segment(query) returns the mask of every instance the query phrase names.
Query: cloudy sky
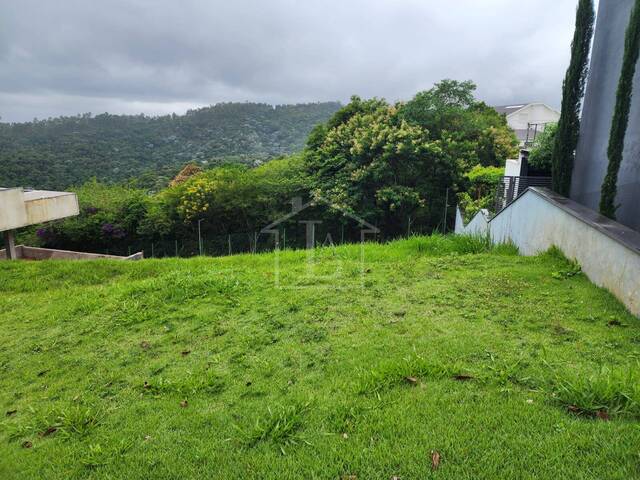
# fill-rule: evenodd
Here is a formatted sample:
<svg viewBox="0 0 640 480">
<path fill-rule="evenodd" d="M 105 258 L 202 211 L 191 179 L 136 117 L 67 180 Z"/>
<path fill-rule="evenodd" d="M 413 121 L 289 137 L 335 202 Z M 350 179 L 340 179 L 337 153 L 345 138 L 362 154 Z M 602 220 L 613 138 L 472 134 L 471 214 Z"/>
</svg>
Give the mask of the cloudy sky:
<svg viewBox="0 0 640 480">
<path fill-rule="evenodd" d="M 577 0 L 322 0 L 5 0 L 0 4 L 0 115 L 3 121 L 20 121 L 89 112 L 164 114 L 224 101 L 256 101 L 282 103 L 335 100 L 346 101 L 353 94 L 384 97 L 390 100 L 407 99 L 442 78 L 473 79 L 478 85 L 478 97 L 492 104 L 539 100 L 558 107 L 562 78 L 567 65 Z"/>
</svg>

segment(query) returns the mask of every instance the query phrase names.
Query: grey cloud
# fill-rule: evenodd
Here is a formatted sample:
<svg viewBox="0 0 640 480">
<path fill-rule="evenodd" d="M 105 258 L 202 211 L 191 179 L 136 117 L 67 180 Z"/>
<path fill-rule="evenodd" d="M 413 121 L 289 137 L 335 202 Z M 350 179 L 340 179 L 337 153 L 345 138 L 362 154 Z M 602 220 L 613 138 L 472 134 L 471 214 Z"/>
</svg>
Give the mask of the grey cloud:
<svg viewBox="0 0 640 480">
<path fill-rule="evenodd" d="M 87 112 L 139 113 L 160 114 L 223 101 L 263 101 L 273 103 L 334 100 L 346 101 L 353 94 L 384 97 L 390 100 L 406 99 L 443 78 L 472 79 L 478 84 L 478 95 L 491 104 L 537 99 L 558 106 L 574 22 L 575 0 L 540 0 L 528 3 L 512 0 L 272 0 L 268 1 L 174 0 L 26 0 L 4 3 L 0 8 L 0 114 L 5 122 Z"/>
</svg>

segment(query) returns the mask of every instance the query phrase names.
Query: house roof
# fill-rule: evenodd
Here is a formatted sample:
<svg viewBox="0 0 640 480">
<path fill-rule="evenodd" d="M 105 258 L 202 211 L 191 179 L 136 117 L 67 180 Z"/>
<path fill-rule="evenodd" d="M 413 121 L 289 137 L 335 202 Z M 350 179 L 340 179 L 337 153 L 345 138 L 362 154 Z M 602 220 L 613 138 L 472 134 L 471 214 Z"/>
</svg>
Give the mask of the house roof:
<svg viewBox="0 0 640 480">
<path fill-rule="evenodd" d="M 558 113 L 556 109 L 553 108 L 544 103 L 540 102 L 527 102 L 525 103 L 515 103 L 507 105 L 496 106 L 492 107 L 500 114 L 503 114 L 509 116 L 520 111 L 525 108 L 532 105 L 542 105 Z"/>
<path fill-rule="evenodd" d="M 496 106 L 492 107 L 499 113 L 502 114 L 509 115 L 516 112 L 530 104 L 532 103 L 517 103 L 516 104 L 504 105 L 500 106 Z"/>
</svg>

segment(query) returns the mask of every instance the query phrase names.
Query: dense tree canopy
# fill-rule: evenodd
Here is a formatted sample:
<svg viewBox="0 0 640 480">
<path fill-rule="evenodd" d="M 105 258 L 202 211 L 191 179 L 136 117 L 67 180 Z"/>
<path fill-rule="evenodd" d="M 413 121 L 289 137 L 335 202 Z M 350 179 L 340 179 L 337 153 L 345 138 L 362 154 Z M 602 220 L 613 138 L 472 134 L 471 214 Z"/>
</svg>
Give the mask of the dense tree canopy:
<svg viewBox="0 0 640 480">
<path fill-rule="evenodd" d="M 492 108 L 474 98 L 475 84 L 470 81 L 461 82 L 450 80 L 444 80 L 427 91 L 419 93 L 410 101 L 401 107 L 401 116 L 412 124 L 417 124 L 427 131 L 430 139 L 440 141 L 450 156 L 456 157 L 462 163 L 461 167 L 466 171 L 478 164 L 485 166 L 502 166 L 507 158 L 511 158 L 517 154 L 518 141 L 514 133 L 507 125 L 505 117 L 499 114 Z"/>
<path fill-rule="evenodd" d="M 334 103 L 323 103 L 275 106 L 246 103 L 226 103 L 190 111 L 185 116 L 171 115 L 156 117 L 101 114 L 96 116 L 89 114 L 14 124 L 0 124 L 0 185 L 63 189 L 83 183 L 93 177 L 104 182 L 119 182 L 140 176 L 138 186 L 153 189 L 163 187 L 187 162 L 195 162 L 201 165 L 218 165 L 231 162 L 254 165 L 275 157 L 296 152 L 303 148 L 307 135 L 314 126 L 327 120 L 341 105 Z"/>
<path fill-rule="evenodd" d="M 325 125 L 316 128 L 310 136 L 306 157 L 313 195 L 327 199 L 341 209 L 357 214 L 391 232 L 402 231 L 409 219 L 433 229 L 442 224 L 443 213 L 448 189 L 452 198 L 469 183 L 464 174 L 477 166 L 503 166 L 506 159 L 517 152 L 517 139 L 507 125 L 506 120 L 493 109 L 474 99 L 474 83 L 445 80 L 428 91 L 419 93 L 410 102 L 391 105 L 383 100 L 375 99 L 364 101 L 356 96 Z"/>
<path fill-rule="evenodd" d="M 484 167 L 480 165 L 476 165 L 473 169 L 465 174 L 467 182 L 467 189 L 458 194 L 458 205 L 463 213 L 465 221 L 469 221 L 480 209 L 492 209 L 492 204 L 495 200 L 495 189 L 504 175 L 504 168 L 500 167 Z"/>
<path fill-rule="evenodd" d="M 330 122 L 333 127 L 324 129 L 322 141 L 309 148 L 306 158 L 311 180 L 312 195 L 326 199 L 335 206 L 334 210 L 346 211 L 359 216 L 372 223 L 380 222 L 386 228 L 398 228 L 393 219 L 398 220 L 417 213 L 426 207 L 426 197 L 440 158 L 440 148 L 428 139 L 425 131 L 401 118 L 396 107 L 376 99 L 364 101 L 355 96 L 348 107 L 348 116 L 339 111 L 338 116 L 343 123 Z"/>
<path fill-rule="evenodd" d="M 537 136 L 531 149 L 529 157 L 529 165 L 538 171 L 551 173 L 552 165 L 553 152 L 558 129 L 558 125 L 554 123 L 546 126 L 543 132 Z"/>
</svg>

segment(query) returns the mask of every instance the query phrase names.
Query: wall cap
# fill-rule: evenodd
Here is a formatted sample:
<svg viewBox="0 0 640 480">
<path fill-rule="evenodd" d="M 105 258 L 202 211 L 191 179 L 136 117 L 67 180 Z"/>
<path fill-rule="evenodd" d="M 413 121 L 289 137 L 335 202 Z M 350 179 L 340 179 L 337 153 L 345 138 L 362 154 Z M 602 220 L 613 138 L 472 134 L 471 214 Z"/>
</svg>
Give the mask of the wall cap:
<svg viewBox="0 0 640 480">
<path fill-rule="evenodd" d="M 530 187 L 508 206 L 502 210 L 491 219 L 490 223 L 513 204 L 530 192 L 541 197 L 562 210 L 595 229 L 629 249 L 635 253 L 640 255 L 640 233 L 602 215 L 597 212 L 570 199 L 560 195 L 545 187 Z"/>
</svg>

